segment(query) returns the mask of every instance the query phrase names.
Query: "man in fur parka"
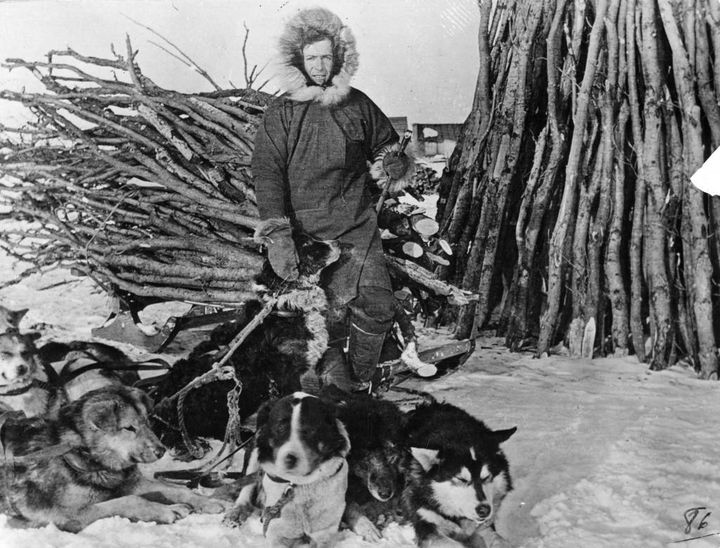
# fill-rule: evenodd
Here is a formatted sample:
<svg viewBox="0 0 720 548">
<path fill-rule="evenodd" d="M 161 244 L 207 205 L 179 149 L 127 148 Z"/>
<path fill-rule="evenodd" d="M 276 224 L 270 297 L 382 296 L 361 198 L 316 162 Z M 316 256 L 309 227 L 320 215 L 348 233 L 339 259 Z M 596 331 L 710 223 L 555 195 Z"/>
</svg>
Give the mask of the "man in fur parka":
<svg viewBox="0 0 720 548">
<path fill-rule="evenodd" d="M 378 362 L 385 334 L 392 326 L 395 309 L 390 280 L 383 253 L 371 191 L 370 168 L 384 172 L 395 185 L 412 176 L 412 161 L 397 148 L 398 136 L 388 119 L 364 93 L 349 85 L 358 67 L 358 57 L 352 33 L 334 13 L 322 8 L 302 10 L 288 22 L 279 42 L 283 95 L 268 107 L 256 136 L 252 168 L 261 223 L 259 230 L 269 237 L 268 256 L 272 267 L 279 276 L 290 280 L 297 276 L 297 257 L 291 237 L 291 227 L 305 231 L 321 239 L 338 239 L 345 250 L 340 261 L 325 271 L 322 283 L 327 293 L 331 310 L 328 325 L 330 343 L 341 349 L 348 340 L 346 375 L 361 386 L 371 380 Z"/>
</svg>

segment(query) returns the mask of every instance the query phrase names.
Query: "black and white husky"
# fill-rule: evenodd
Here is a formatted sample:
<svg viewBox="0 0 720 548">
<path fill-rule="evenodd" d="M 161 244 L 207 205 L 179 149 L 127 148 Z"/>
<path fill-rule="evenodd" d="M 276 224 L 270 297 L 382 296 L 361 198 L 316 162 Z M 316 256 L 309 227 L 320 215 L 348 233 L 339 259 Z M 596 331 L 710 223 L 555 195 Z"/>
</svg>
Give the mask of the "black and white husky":
<svg viewBox="0 0 720 548">
<path fill-rule="evenodd" d="M 433 402 L 419 407 L 410 413 L 406 425 L 406 441 L 412 455 L 406 475 L 406 484 L 402 494 L 403 512 L 413 523 L 419 547 L 468 547 L 505 546 L 504 540 L 495 533 L 493 523 L 501 502 L 512 486 L 508 462 L 500 447 L 516 430 L 516 428 L 494 431 L 464 411 L 450 404 Z"/>
</svg>

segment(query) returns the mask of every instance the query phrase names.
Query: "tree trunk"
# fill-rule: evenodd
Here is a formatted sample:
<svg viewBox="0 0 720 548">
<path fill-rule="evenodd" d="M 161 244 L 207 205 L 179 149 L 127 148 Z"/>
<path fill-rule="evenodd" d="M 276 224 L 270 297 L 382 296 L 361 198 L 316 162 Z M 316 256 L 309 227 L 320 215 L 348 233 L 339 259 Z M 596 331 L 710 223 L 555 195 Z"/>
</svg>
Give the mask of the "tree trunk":
<svg viewBox="0 0 720 548">
<path fill-rule="evenodd" d="M 693 285 L 693 304 L 692 308 L 695 318 L 699 350 L 698 354 L 701 377 L 706 378 L 717 378 L 718 360 L 713 325 L 712 286 L 711 282 L 712 270 L 707 242 L 709 231 L 702 192 L 693 186 L 689 186 L 684 206 L 689 210 L 691 229 L 691 240 L 683 243 L 688 247 L 684 255 L 690 258 L 694 266 Z M 675 81 L 679 94 L 682 116 L 682 134 L 685 139 L 683 146 L 684 170 L 687 180 L 704 162 L 700 114 L 700 108 L 697 104 L 694 86 L 694 74 L 686 45 L 694 55 L 694 18 L 688 26 L 684 45 L 675 18 L 670 0 L 658 0 L 664 28 L 671 48 Z M 685 16 L 688 20 L 695 16 L 692 10 L 688 10 Z M 683 9 L 689 6 L 683 5 Z"/>
<path fill-rule="evenodd" d="M 564 267 L 567 260 L 563 255 L 569 224 L 576 214 L 579 169 L 580 165 L 588 116 L 591 87 L 595 79 L 595 71 L 598 61 L 607 4 L 607 0 L 597 0 L 595 18 L 589 40 L 586 68 L 573 115 L 573 132 L 565 174 L 565 181 L 558 219 L 553 230 L 549 251 L 547 308 L 541 319 L 537 353 L 542 354 L 548 352 L 555 339 L 555 329 L 562 295 Z"/>
</svg>

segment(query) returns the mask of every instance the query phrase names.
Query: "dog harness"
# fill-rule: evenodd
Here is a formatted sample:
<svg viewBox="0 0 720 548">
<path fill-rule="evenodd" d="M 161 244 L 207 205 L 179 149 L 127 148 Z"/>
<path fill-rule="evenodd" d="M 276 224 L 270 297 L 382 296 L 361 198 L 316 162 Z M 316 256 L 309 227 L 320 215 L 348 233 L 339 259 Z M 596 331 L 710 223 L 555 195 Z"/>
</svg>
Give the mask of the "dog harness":
<svg viewBox="0 0 720 548">
<path fill-rule="evenodd" d="M 268 474 L 264 474 L 262 483 L 266 498 L 261 518 L 263 525 L 263 534 L 267 537 L 271 526 L 281 532 L 281 536 L 288 538 L 298 538 L 326 528 L 339 525 L 345 505 L 345 493 L 347 486 L 348 469 L 346 460 L 342 458 L 338 464 L 336 470 L 329 475 L 308 484 L 296 484 Z"/>
<path fill-rule="evenodd" d="M 126 469 L 114 470 L 110 470 L 90 457 L 88 451 L 78 450 L 72 450 L 63 455 L 63 459 L 66 465 L 73 470 L 79 483 L 106 489 L 115 489 L 127 481 L 129 477 L 133 474 L 135 469 L 134 465 Z"/>
<path fill-rule="evenodd" d="M 59 444 L 36 451 L 25 455 L 15 456 L 11 448 L 4 443 L 3 433 L 3 429 L 7 421 L 12 418 L 24 418 L 24 413 L 17 411 L 5 411 L 0 413 L 0 472 L 2 476 L 4 498 L 8 506 L 15 514 L 21 515 L 11 498 L 12 486 L 14 478 L 14 470 L 16 465 L 22 465 L 30 462 L 49 459 L 61 456 L 73 450 L 73 447 L 65 443 Z"/>
<path fill-rule="evenodd" d="M 294 485 L 288 481 L 268 474 L 268 479 L 275 483 L 283 483 L 287 484 L 280 498 L 271 506 L 264 506 L 261 516 L 261 521 L 263 525 L 263 536 L 267 536 L 267 531 L 271 521 L 279 517 L 284 506 L 293 500 L 294 496 Z"/>
<path fill-rule="evenodd" d="M 21 387 L 16 388 L 5 391 L 0 390 L 0 396 L 15 396 L 23 394 L 30 390 L 31 388 L 36 387 L 43 389 L 47 391 L 51 391 L 55 388 L 53 385 L 47 382 L 37 379 L 32 379 L 29 383 Z"/>
</svg>

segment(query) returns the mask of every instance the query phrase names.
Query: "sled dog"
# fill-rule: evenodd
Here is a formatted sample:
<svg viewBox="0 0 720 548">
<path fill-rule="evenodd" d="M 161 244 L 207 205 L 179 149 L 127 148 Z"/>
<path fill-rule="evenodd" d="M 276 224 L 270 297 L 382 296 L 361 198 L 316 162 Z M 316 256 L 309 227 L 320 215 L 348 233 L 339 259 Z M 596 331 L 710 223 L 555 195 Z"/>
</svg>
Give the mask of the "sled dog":
<svg viewBox="0 0 720 548">
<path fill-rule="evenodd" d="M 345 427 L 338 419 L 334 404 L 305 393 L 298 392 L 265 405 L 258 411 L 258 427 L 255 446 L 250 457 L 248 473 L 259 472 L 257 482 L 242 489 L 233 510 L 226 516 L 226 524 L 241 523 L 253 512 L 255 505 L 261 505 L 264 532 L 271 546 L 297 546 L 307 543 L 320 547 L 330 547 L 339 528 L 345 505 L 348 470 L 346 456 L 351 447 Z"/>
<path fill-rule="evenodd" d="M 512 488 L 508 462 L 500 447 L 516 430 L 516 428 L 494 431 L 466 412 L 450 404 L 436 402 L 420 406 L 409 413 L 404 434 L 412 456 L 408 467 L 402 501 L 405 516 L 413 523 L 418 543 L 421 547 L 446 546 L 461 546 L 480 547 L 501 545 L 504 541 L 494 531 L 493 522 L 503 498 Z"/>
<path fill-rule="evenodd" d="M 148 426 L 149 399 L 138 389 L 115 385 L 89 392 L 76 401 L 61 407 L 57 419 L 28 418 L 6 413 L 1 419 L 0 430 L 0 471 L 4 497 L 0 498 L 3 513 L 30 526 L 43 526 L 51 523 L 64 530 L 76 532 L 103 517 L 118 516 L 140 521 L 171 523 L 194 511 L 218 513 L 225 509 L 225 503 L 196 494 L 187 488 L 147 479 L 138 470 L 138 463 L 150 463 L 161 457 L 166 450 Z"/>
</svg>

